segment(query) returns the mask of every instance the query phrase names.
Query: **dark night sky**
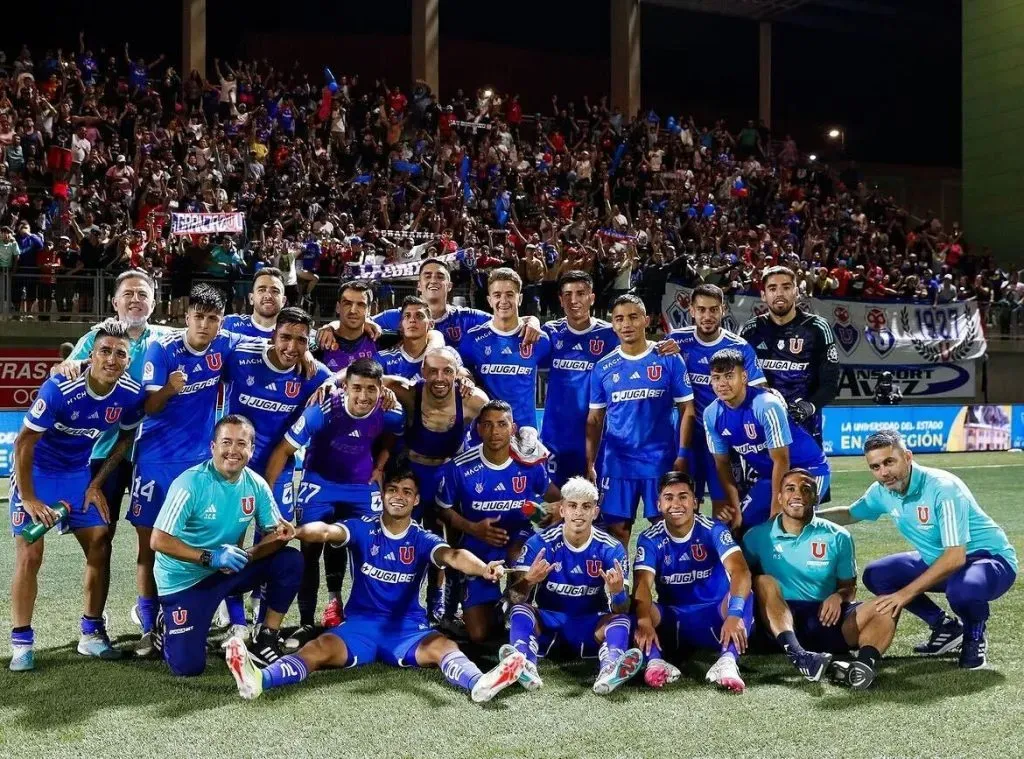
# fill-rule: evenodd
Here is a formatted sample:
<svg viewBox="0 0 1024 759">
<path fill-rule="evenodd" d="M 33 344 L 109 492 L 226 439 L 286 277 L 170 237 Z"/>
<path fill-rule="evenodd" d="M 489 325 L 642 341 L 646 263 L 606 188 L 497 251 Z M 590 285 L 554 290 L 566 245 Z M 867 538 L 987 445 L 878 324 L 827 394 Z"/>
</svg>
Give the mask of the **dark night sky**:
<svg viewBox="0 0 1024 759">
<path fill-rule="evenodd" d="M 825 154 L 824 130 L 835 123 L 846 128 L 848 155 L 862 161 L 960 166 L 960 0 L 898 0 L 905 12 L 892 15 L 847 12 L 813 2 L 775 23 L 773 43 L 774 132 L 794 134 L 802 148 Z M 552 91 L 565 101 L 608 91 L 610 23 L 605 0 L 522 0 L 490 6 L 477 0 L 441 0 L 441 96 L 485 84 L 520 92 L 527 110 L 549 112 Z M 209 56 L 269 55 L 280 66 L 297 56 L 310 73 L 329 63 L 335 71 L 387 76 L 390 82 L 408 83 L 411 0 L 341 1 L 325 9 L 321 3 L 288 2 L 271 14 L 254 13 L 255 4 L 236 0 L 208 0 Z M 757 113 L 757 26 L 755 22 L 644 5 L 642 12 L 642 102 L 660 113 L 694 113 L 699 124 L 724 116 L 735 126 Z M 21 42 L 74 48 L 78 29 L 84 27 L 93 45 L 120 48 L 127 38 L 147 60 L 164 51 L 172 61 L 180 56 L 181 22 L 178 1 L 168 0 L 141 8 L 137 1 L 54 0 L 35 9 L 19 3 L 24 25 L 5 24 L 0 31 L 0 45 L 13 59 Z M 57 32 L 45 28 L 56 16 L 65 21 Z"/>
</svg>

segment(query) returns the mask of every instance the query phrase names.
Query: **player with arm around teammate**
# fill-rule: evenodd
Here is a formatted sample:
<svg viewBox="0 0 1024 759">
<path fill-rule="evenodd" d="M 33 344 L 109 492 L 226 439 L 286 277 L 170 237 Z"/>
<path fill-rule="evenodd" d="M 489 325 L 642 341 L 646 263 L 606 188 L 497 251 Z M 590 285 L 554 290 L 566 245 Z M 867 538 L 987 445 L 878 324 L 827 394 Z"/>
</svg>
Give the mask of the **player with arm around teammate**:
<svg viewBox="0 0 1024 759">
<path fill-rule="evenodd" d="M 674 651 L 684 646 L 716 650 L 721 654 L 706 674 L 707 681 L 731 692 L 742 693 L 746 687 L 738 671 L 737 659 L 745 652 L 753 624 L 753 603 L 750 571 L 727 526 L 698 513 L 693 480 L 683 472 L 668 472 L 659 481 L 658 507 L 663 519 L 639 535 L 634 563 L 636 642 L 649 658 L 644 681 L 654 688 L 679 679 L 680 671 L 664 659 L 662 646 Z M 656 589 L 659 602 L 652 601 Z"/>
<path fill-rule="evenodd" d="M 792 469 L 784 475 L 780 495 L 778 516 L 747 531 L 743 540 L 744 551 L 755 573 L 754 584 L 758 614 L 794 666 L 810 681 L 818 681 L 835 655 L 859 649 L 856 660 L 832 662 L 832 673 L 836 680 L 855 689 L 865 689 L 874 681 L 878 660 L 890 645 L 895 631 L 896 619 L 878 612 L 874 604 L 855 602 L 857 573 L 853 538 L 848 531 L 815 515 L 818 498 L 818 486 L 815 477 L 805 469 Z"/>
<path fill-rule="evenodd" d="M 410 517 L 420 497 L 414 476 L 408 472 L 397 472 L 385 482 L 384 511 L 380 516 L 355 518 L 336 523 L 312 522 L 298 528 L 295 535 L 305 542 L 333 542 L 348 545 L 354 570 L 352 591 L 348 601 L 345 621 L 304 645 L 296 654 L 285 656 L 260 672 L 240 638 L 229 641 L 226 660 L 242 698 L 255 699 L 266 689 L 299 683 L 315 670 L 331 667 L 359 667 L 379 661 L 395 666 L 439 667 L 447 681 L 468 691 L 475 702 L 486 702 L 518 679 L 526 658 L 517 651 L 506 657 L 491 672 L 483 673 L 451 640 L 429 627 L 419 594 L 428 565 L 446 566 L 495 584 L 505 574 L 501 560 L 485 563 L 465 549 L 453 549 L 441 538 L 420 527 Z"/>
<path fill-rule="evenodd" d="M 820 516 L 843 526 L 888 515 L 915 550 L 878 559 L 864 568 L 863 584 L 879 597 L 873 602 L 879 611 L 896 617 L 904 608 L 924 620 L 932 630 L 928 641 L 915 647 L 916 654 L 939 655 L 960 648 L 959 667 L 970 670 L 983 668 L 987 662 L 987 623 L 991 602 L 1006 593 L 1015 581 L 1019 566 L 1016 553 L 1002 528 L 986 514 L 964 482 L 947 471 L 918 464 L 898 432 L 886 429 L 870 436 L 863 445 L 868 466 L 876 481 L 853 505 L 819 511 Z M 950 618 L 927 594 L 944 593 L 956 618 Z"/>
<path fill-rule="evenodd" d="M 543 686 L 535 665 L 540 651 L 546 655 L 557 646 L 578 656 L 599 656 L 600 670 L 592 689 L 599 695 L 607 695 L 638 672 L 643 665 L 643 654 L 638 648 L 630 648 L 629 585 L 628 555 L 620 542 L 593 524 L 598 514 L 598 492 L 595 486 L 583 477 L 572 477 L 562 487 L 561 522 L 529 538 L 513 568 L 509 596 L 515 602 L 509 614 L 510 642 L 501 648 L 503 658 L 518 650 L 527 660 L 519 681 L 529 691 Z"/>
</svg>

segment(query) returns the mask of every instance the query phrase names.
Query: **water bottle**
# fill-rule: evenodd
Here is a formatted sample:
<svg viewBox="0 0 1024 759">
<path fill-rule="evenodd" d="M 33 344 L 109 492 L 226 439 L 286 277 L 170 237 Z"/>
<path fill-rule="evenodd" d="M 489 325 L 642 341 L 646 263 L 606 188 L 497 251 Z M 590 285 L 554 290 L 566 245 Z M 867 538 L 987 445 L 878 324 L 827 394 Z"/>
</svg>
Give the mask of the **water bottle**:
<svg viewBox="0 0 1024 759">
<path fill-rule="evenodd" d="M 21 532 L 21 535 L 26 542 L 31 544 L 40 538 L 51 529 L 42 522 L 33 522 Z M 59 514 L 59 518 L 55 525 L 61 520 L 66 519 L 70 512 L 71 506 L 66 500 L 59 500 L 56 505 L 51 507 L 55 511 Z"/>
<path fill-rule="evenodd" d="M 521 508 L 523 515 L 527 517 L 531 523 L 538 525 L 544 520 L 547 515 L 546 510 L 540 505 L 532 501 L 526 500 Z"/>
</svg>

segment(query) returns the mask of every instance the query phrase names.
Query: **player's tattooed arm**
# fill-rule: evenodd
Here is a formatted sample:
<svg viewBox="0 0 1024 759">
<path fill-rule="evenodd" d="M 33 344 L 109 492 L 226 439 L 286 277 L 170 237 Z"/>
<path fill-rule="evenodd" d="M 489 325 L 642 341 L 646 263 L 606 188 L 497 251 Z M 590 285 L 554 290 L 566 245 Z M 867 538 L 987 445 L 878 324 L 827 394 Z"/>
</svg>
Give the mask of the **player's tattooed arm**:
<svg viewBox="0 0 1024 759">
<path fill-rule="evenodd" d="M 646 656 L 650 654 L 652 643 L 660 647 L 660 642 L 656 633 L 656 625 L 653 616 L 653 588 L 655 573 L 646 570 L 634 571 L 634 591 L 635 611 L 637 618 L 637 625 L 635 633 L 635 639 L 637 646 L 641 648 Z"/>
<path fill-rule="evenodd" d="M 527 600 L 534 587 L 544 581 L 554 568 L 553 564 L 545 559 L 546 548 L 540 548 L 527 572 L 516 572 L 509 584 L 509 600 L 513 603 L 522 603 Z"/>
<path fill-rule="evenodd" d="M 267 464 L 267 467 L 264 473 L 264 478 L 268 485 L 273 488 L 288 462 L 294 455 L 298 449 L 294 446 L 286 439 L 282 439 L 275 448 Z"/>
<path fill-rule="evenodd" d="M 42 437 L 43 432 L 33 430 L 23 426 L 15 439 L 14 454 L 14 468 L 21 496 L 22 507 L 33 521 L 37 523 L 42 522 L 49 528 L 56 524 L 60 518 L 59 514 L 37 498 L 35 494 L 32 473 L 35 446 Z"/>
<path fill-rule="evenodd" d="M 448 547 L 441 547 L 436 550 L 435 557 L 437 562 L 468 575 L 481 577 L 492 582 L 498 582 L 505 574 L 504 562 L 498 561 L 484 562 L 471 552 L 465 549 L 455 549 Z"/>
<path fill-rule="evenodd" d="M 295 538 L 303 542 L 318 543 L 346 544 L 349 539 L 348 529 L 342 524 L 329 524 L 322 522 L 311 522 L 295 528 Z"/>
<path fill-rule="evenodd" d="M 614 613 L 623 614 L 629 612 L 630 600 L 626 593 L 625 574 L 619 560 L 615 558 L 613 568 L 608 570 L 599 570 L 605 582 L 605 590 L 611 602 L 611 609 Z M 622 600 L 616 603 L 616 599 L 621 597 Z"/>
</svg>

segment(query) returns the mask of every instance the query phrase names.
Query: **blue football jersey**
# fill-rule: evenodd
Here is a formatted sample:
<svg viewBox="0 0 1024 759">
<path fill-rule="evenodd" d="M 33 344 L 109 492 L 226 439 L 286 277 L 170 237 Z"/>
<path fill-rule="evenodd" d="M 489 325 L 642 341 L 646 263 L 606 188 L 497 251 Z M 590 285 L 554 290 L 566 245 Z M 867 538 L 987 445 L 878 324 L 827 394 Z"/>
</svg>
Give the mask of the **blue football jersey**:
<svg viewBox="0 0 1024 759">
<path fill-rule="evenodd" d="M 483 311 L 467 307 L 448 305 L 446 309 L 446 313 L 441 319 L 435 320 L 433 328 L 443 334 L 447 345 L 458 349 L 463 339 L 471 329 L 490 321 L 491 315 Z M 383 329 L 396 332 L 400 331 L 401 319 L 401 308 L 385 310 L 371 319 Z"/>
<path fill-rule="evenodd" d="M 496 526 L 506 531 L 513 542 L 518 535 L 532 533 L 532 526 L 522 510 L 526 500 L 541 501 L 549 486 L 548 474 L 543 464 L 524 464 L 511 457 L 499 468 L 487 461 L 478 445 L 445 464 L 438 488 L 436 503 L 443 508 L 456 508 L 465 519 L 475 522 L 487 518 L 497 518 Z M 504 559 L 505 549 L 492 546 L 469 535 L 464 535 L 461 544 L 485 561 Z"/>
<path fill-rule="evenodd" d="M 500 399 L 509 403 L 513 410 L 514 423 L 519 426 L 537 427 L 536 398 L 536 387 L 539 367 L 546 366 L 550 356 L 550 339 L 543 333 L 538 341 L 531 345 L 524 344 L 518 327 L 510 332 L 503 332 L 496 329 L 491 321 L 472 329 L 462 342 L 459 351 L 466 366 L 478 377 L 483 388 L 492 399 Z"/>
<path fill-rule="evenodd" d="M 658 603 L 672 606 L 684 606 L 720 602 L 730 590 L 730 578 L 724 566 L 725 558 L 740 549 L 726 525 L 697 513 L 691 533 L 683 538 L 674 538 L 661 520 L 641 533 L 638 539 L 634 564 L 634 575 L 644 571 L 654 573 Z"/>
<path fill-rule="evenodd" d="M 609 323 L 593 318 L 588 329 L 580 332 L 573 330 L 565 318 L 544 323 L 543 329 L 551 341 L 550 370 L 548 376 L 543 427 L 540 436 L 547 447 L 558 452 L 585 450 L 586 421 L 590 396 L 590 375 L 597 361 L 619 346 L 619 341 Z"/>
<path fill-rule="evenodd" d="M 380 352 L 378 356 L 379 363 L 383 366 L 385 375 L 401 376 L 416 382 L 422 380 L 422 371 L 423 357 L 422 353 L 417 359 L 411 356 L 399 345 L 392 349 Z"/>
<path fill-rule="evenodd" d="M 34 403 L 25 415 L 23 423 L 28 429 L 43 433 L 34 449 L 33 468 L 45 472 L 59 473 L 87 469 L 95 442 L 110 429 L 133 429 L 141 422 L 144 412 L 145 394 L 141 386 L 125 373 L 105 396 L 95 395 L 88 385 L 89 368 L 76 379 L 70 380 L 59 374 L 46 380 L 41 387 Z"/>
<path fill-rule="evenodd" d="M 265 328 L 253 322 L 252 314 L 232 314 L 225 317 L 221 328 L 225 331 L 253 338 L 260 338 L 269 340 L 275 328 Z"/>
<path fill-rule="evenodd" d="M 226 384 L 224 399 L 225 414 L 242 414 L 253 423 L 256 435 L 254 452 L 249 467 L 262 475 L 273 451 L 288 429 L 302 413 L 308 398 L 332 376 L 328 368 L 318 362 L 316 375 L 307 380 L 300 368 L 278 369 L 272 365 L 268 356 L 269 346 L 243 343 L 225 359 L 224 380 Z M 292 468 L 290 460 L 283 474 L 287 477 Z"/>
<path fill-rule="evenodd" d="M 602 530 L 593 526 L 591 537 L 579 548 L 571 547 L 564 538 L 564 524 L 559 524 L 529 538 L 515 564 L 513 571 L 527 572 L 541 550 L 545 551 L 544 559 L 554 565 L 552 572 L 535 589 L 534 604 L 540 609 L 565 613 L 571 616 L 605 613 L 610 612 L 610 600 L 607 595 L 601 572 L 613 569 L 617 560 L 622 569 L 628 591 L 630 576 L 627 553 L 621 543 Z"/>
<path fill-rule="evenodd" d="M 148 393 L 162 389 L 174 371 L 183 371 L 187 376 L 186 383 L 180 392 L 170 398 L 161 413 L 146 417 L 139 429 L 136 446 L 136 461 L 148 463 L 183 463 L 201 461 L 209 457 L 209 447 L 214 427 L 219 385 L 227 358 L 245 337 L 221 331 L 204 351 L 198 353 L 187 344 L 185 332 L 167 336 L 149 346 L 143 374 L 143 386 Z"/>
<path fill-rule="evenodd" d="M 714 354 L 721 350 L 728 349 L 738 350 L 745 357 L 744 367 L 748 375 L 748 384 L 753 385 L 765 384 L 766 379 L 757 362 L 755 351 L 743 338 L 725 329 L 721 330 L 718 338 L 709 343 L 705 343 L 697 336 L 695 327 L 690 326 L 674 330 L 670 333 L 669 338 L 675 340 L 680 347 L 680 355 L 682 356 L 693 391 L 696 417 L 699 424 L 703 424 L 703 414 L 708 405 L 716 399 L 710 380 L 710 361 Z"/>
<path fill-rule="evenodd" d="M 673 465 L 679 445 L 677 423 L 673 413 L 676 404 L 692 400 L 693 394 L 684 364 L 678 355 L 659 356 L 652 343 L 640 356 L 627 356 L 619 348 L 598 361 L 591 375 L 589 408 L 606 409 L 601 456 L 601 476 L 631 479 L 658 478 Z"/>
<path fill-rule="evenodd" d="M 441 565 L 434 559 L 437 549 L 448 545 L 444 539 L 421 527 L 414 520 L 403 533 L 395 535 L 387 531 L 378 517 L 362 517 L 341 522 L 348 532 L 349 561 L 352 568 L 352 587 L 345 608 L 346 615 L 364 615 L 401 620 L 415 619 L 426 623 L 426 612 L 420 601 L 420 590 L 429 564 Z"/>
<path fill-rule="evenodd" d="M 716 454 L 726 454 L 733 449 L 762 477 L 771 477 L 773 466 L 769 450 L 789 446 L 790 467 L 812 468 L 826 465 L 826 459 L 821 449 L 813 438 L 790 419 L 785 402 L 771 390 L 761 387 L 748 387 L 743 403 L 735 410 L 717 399 L 704 411 L 704 422 L 709 450 Z"/>
</svg>

